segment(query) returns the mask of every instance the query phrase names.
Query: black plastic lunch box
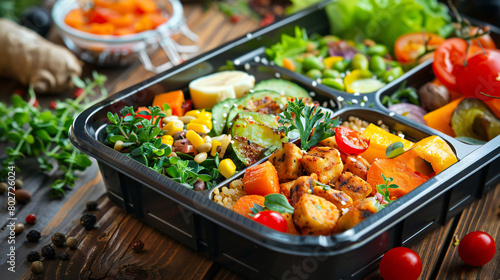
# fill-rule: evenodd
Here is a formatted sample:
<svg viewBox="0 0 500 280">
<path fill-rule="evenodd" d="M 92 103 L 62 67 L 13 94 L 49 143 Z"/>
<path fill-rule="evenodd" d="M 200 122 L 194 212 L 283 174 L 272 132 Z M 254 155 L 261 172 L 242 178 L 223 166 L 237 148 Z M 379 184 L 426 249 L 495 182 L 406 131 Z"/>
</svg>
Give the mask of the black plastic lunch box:
<svg viewBox="0 0 500 280">
<path fill-rule="evenodd" d="M 359 279 L 376 269 L 380 259 L 386 251 L 394 247 L 405 246 L 422 238 L 430 231 L 456 215 L 474 200 L 482 197 L 500 181 L 500 136 L 483 145 L 466 144 L 423 125 L 389 111 L 380 102 L 382 96 L 394 92 L 404 80 L 411 86 L 416 86 L 432 80 L 432 69 L 429 61 L 418 66 L 377 92 L 357 95 L 337 91 L 320 84 L 304 76 L 273 65 L 264 57 L 264 48 L 278 42 L 281 33 L 293 34 L 294 26 L 304 27 L 310 33 L 328 34 L 329 28 L 323 2 L 199 56 L 156 76 L 113 95 L 92 106 L 77 116 L 70 132 L 70 139 L 77 148 L 97 159 L 110 200 L 142 221 L 149 224 L 192 249 L 223 264 L 246 278 L 260 279 Z M 311 92 L 311 96 L 323 106 L 335 110 L 335 115 L 345 121 L 351 115 L 376 124 L 379 119 L 395 130 L 403 132 L 406 138 L 418 140 L 430 135 L 438 135 L 447 141 L 457 154 L 459 161 L 376 214 L 371 216 L 350 230 L 330 236 L 298 236 L 286 234 L 268 228 L 219 205 L 211 200 L 213 189 L 199 192 L 188 189 L 151 169 L 103 144 L 108 111 L 117 112 L 124 106 L 143 106 L 151 104 L 155 94 L 182 88 L 189 99 L 188 84 L 194 79 L 214 72 L 231 60 L 237 68 L 248 72 L 256 77 L 256 81 L 273 78 L 280 78 L 293 81 Z M 221 187 L 244 175 L 242 170 L 216 187 Z M 498 28 L 492 27 L 495 42 L 500 42 Z"/>
</svg>

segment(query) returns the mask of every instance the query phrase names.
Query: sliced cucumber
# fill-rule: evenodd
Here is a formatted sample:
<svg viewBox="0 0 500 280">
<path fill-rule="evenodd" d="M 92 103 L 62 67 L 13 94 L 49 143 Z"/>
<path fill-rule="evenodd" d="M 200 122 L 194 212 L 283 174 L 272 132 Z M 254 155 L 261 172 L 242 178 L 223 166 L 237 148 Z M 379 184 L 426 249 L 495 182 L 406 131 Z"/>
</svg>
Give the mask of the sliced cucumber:
<svg viewBox="0 0 500 280">
<path fill-rule="evenodd" d="M 263 90 L 270 90 L 275 91 L 283 95 L 290 97 L 306 98 L 310 98 L 309 94 L 305 89 L 294 83 L 286 80 L 280 79 L 268 79 L 270 80 L 265 80 L 258 83 L 253 89 L 254 91 Z"/>
<path fill-rule="evenodd" d="M 239 112 L 231 128 L 232 143 L 231 148 L 237 160 L 247 166 L 252 164 L 259 160 L 267 149 L 281 147 L 283 143 L 287 142 L 289 139 L 276 129 L 280 126 L 274 117 L 271 115 L 260 114 L 255 112 Z"/>
<path fill-rule="evenodd" d="M 230 98 L 216 104 L 212 109 L 212 118 L 213 128 L 211 132 L 211 136 L 215 136 L 220 135 L 223 133 L 224 127 L 226 126 L 226 122 L 230 110 L 232 109 L 239 99 L 234 98 Z"/>
</svg>

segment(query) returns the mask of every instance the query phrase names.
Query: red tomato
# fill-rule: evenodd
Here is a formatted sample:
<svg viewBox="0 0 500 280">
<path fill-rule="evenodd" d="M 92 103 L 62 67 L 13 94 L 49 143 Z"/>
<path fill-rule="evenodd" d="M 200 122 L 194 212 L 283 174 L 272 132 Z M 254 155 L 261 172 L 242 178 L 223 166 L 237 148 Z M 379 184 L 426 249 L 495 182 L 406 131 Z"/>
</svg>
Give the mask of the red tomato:
<svg viewBox="0 0 500 280">
<path fill-rule="evenodd" d="M 285 219 L 280 213 L 274 211 L 266 210 L 268 211 L 263 211 L 256 214 L 253 218 L 253 220 L 258 222 L 269 227 L 278 231 L 285 232 L 286 234 L 287 230 L 287 223 Z"/>
<path fill-rule="evenodd" d="M 36 224 L 37 220 L 36 216 L 34 214 L 30 214 L 25 218 L 27 219 L 25 219 L 28 224 Z"/>
<path fill-rule="evenodd" d="M 409 280 L 418 279 L 421 273 L 422 269 L 422 263 L 420 258 L 418 254 L 412 250 L 408 248 L 402 247 L 397 247 L 392 249 L 385 253 L 381 260 L 380 265 L 380 273 L 384 280 Z"/>
<path fill-rule="evenodd" d="M 463 65 L 466 58 L 467 44 L 465 40 L 457 38 L 450 38 L 441 44 L 436 50 L 434 56 L 434 61 L 432 65 L 434 73 L 441 83 L 451 90 L 458 91 L 457 81 L 456 78 L 456 74 L 463 69 Z"/>
<path fill-rule="evenodd" d="M 475 231 L 470 233 L 463 237 L 459 244 L 458 251 L 460 258 L 467 264 L 473 266 L 481 266 L 486 264 L 493 259 L 495 253 L 496 247 L 495 243 L 492 237 L 488 234 L 484 232 L 480 231 Z"/>
<path fill-rule="evenodd" d="M 472 40 L 472 45 L 474 45 L 479 46 L 478 42 L 479 40 L 479 42 L 483 48 L 492 49 L 496 49 L 496 45 L 493 40 L 489 34 L 486 34 L 481 36 L 476 40 Z M 476 34 L 477 32 L 478 27 L 471 27 L 470 29 L 469 36 L 472 36 Z M 486 28 L 489 29 L 489 26 Z"/>
<path fill-rule="evenodd" d="M 100 24 L 109 22 L 113 19 L 116 19 L 120 17 L 120 14 L 117 12 L 107 8 L 97 7 L 95 7 L 89 16 L 88 23 L 98 23 Z"/>
<path fill-rule="evenodd" d="M 344 126 L 340 126 L 335 129 L 335 139 L 340 150 L 347 154 L 360 154 L 366 150 L 367 150 L 370 142 L 368 138 L 367 140 L 360 132 L 356 131 Z"/>
<path fill-rule="evenodd" d="M 421 55 L 425 52 L 424 37 L 427 41 L 427 45 L 429 50 L 433 50 L 446 40 L 439 35 L 427 32 L 415 32 L 411 33 L 405 34 L 399 37 L 395 43 L 395 56 L 398 61 L 403 62 L 414 62 Z"/>
<path fill-rule="evenodd" d="M 493 99 L 484 95 L 485 94 L 492 96 L 500 97 L 500 52 L 496 50 L 485 50 L 486 54 L 482 53 L 476 55 L 469 59 L 466 67 L 458 74 L 457 79 L 460 92 L 467 97 L 475 97 L 485 101 Z"/>
</svg>

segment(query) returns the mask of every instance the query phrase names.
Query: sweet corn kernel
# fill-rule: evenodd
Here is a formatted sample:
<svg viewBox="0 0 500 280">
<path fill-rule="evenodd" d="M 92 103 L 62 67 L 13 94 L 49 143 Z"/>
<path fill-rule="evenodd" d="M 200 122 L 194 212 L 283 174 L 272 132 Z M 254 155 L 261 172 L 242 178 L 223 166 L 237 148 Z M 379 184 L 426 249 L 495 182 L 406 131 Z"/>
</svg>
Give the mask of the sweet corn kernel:
<svg viewBox="0 0 500 280">
<path fill-rule="evenodd" d="M 199 110 L 192 110 L 187 112 L 183 115 L 186 116 L 192 116 L 196 118 L 199 116 L 200 112 Z"/>
<path fill-rule="evenodd" d="M 217 141 L 218 140 L 213 140 L 212 143 L 212 147 L 210 155 L 214 157 L 217 152 L 217 148 L 220 147 L 221 147 L 221 142 Z"/>
<path fill-rule="evenodd" d="M 203 144 L 205 143 L 205 142 L 201 136 L 194 131 L 193 130 L 189 130 L 186 134 L 186 137 L 195 148 L 197 148 Z"/>
<path fill-rule="evenodd" d="M 235 172 L 236 171 L 236 167 L 232 160 L 230 159 L 225 159 L 221 161 L 218 168 L 219 172 L 226 178 L 228 178 L 232 176 Z"/>
<path fill-rule="evenodd" d="M 183 130 L 184 126 L 183 122 L 179 120 L 173 120 L 166 124 L 163 128 L 163 130 L 166 130 L 168 135 L 174 136 L 173 135 L 176 133 Z"/>
<path fill-rule="evenodd" d="M 212 118 L 212 114 L 209 112 L 207 112 L 203 109 L 197 117 L 199 119 L 207 119 L 211 120 Z"/>
<path fill-rule="evenodd" d="M 170 135 L 163 135 L 162 138 L 162 143 L 168 145 L 172 146 L 172 145 L 174 141 L 173 137 Z"/>
<path fill-rule="evenodd" d="M 202 124 L 192 123 L 192 122 L 188 124 L 187 123 L 186 129 L 188 130 L 192 130 L 199 133 L 209 133 L 210 131 L 210 129 L 206 128 L 208 127 Z"/>
<path fill-rule="evenodd" d="M 205 125 L 207 128 L 211 130 L 212 128 L 212 121 L 208 119 L 202 118 L 196 118 L 198 119 L 190 120 L 192 121 L 189 123 L 193 123 Z"/>
</svg>

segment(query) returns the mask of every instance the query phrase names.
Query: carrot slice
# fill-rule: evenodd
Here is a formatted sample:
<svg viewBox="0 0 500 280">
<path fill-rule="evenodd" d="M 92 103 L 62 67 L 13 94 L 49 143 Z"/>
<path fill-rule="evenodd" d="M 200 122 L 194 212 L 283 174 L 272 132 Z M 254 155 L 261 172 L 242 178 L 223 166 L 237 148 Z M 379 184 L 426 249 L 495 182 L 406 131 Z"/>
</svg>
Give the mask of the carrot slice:
<svg viewBox="0 0 500 280">
<path fill-rule="evenodd" d="M 172 114 L 178 116 L 183 116 L 184 112 L 182 106 L 185 100 L 184 97 L 184 93 L 180 90 L 176 90 L 178 91 L 174 91 L 160 94 L 156 95 L 153 101 L 153 106 L 158 106 L 163 109 L 163 104 L 168 104 L 172 110 Z"/>
<path fill-rule="evenodd" d="M 465 98 L 461 97 L 463 98 L 458 98 L 440 108 L 428 113 L 423 117 L 427 125 L 428 126 L 444 133 L 450 136 L 454 137 L 455 135 L 452 129 L 450 124 L 452 115 L 458 104 Z"/>
<path fill-rule="evenodd" d="M 376 186 L 384 183 L 381 173 L 387 178 L 393 178 L 392 184 L 396 184 L 400 188 L 393 189 L 389 189 L 389 192 L 391 199 L 402 197 L 409 192 L 428 180 L 428 177 L 424 175 L 420 175 L 416 173 L 402 162 L 392 159 L 378 159 L 369 168 L 367 176 L 367 181 L 372 187 L 372 195 L 375 195 L 377 191 Z"/>
<path fill-rule="evenodd" d="M 243 186 L 247 194 L 253 194 L 265 196 L 265 195 L 273 193 L 279 193 L 279 182 L 277 172 L 274 166 L 271 162 L 267 161 L 265 162 L 248 168 L 245 172 L 243 179 Z"/>
<path fill-rule="evenodd" d="M 252 217 L 248 214 L 254 213 L 249 208 L 254 207 L 254 203 L 259 205 L 264 206 L 265 197 L 258 195 L 247 195 L 242 197 L 237 200 L 233 207 L 233 211 L 244 216 L 248 218 Z"/>
</svg>

